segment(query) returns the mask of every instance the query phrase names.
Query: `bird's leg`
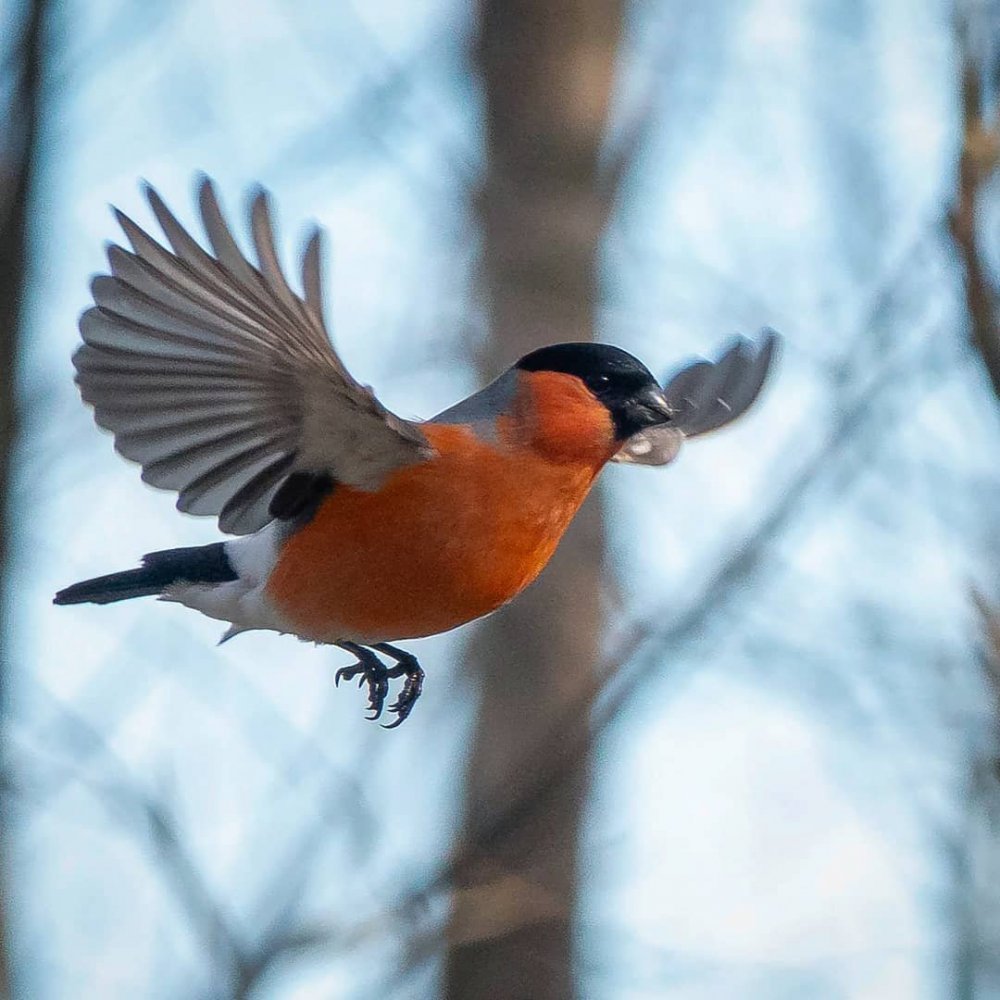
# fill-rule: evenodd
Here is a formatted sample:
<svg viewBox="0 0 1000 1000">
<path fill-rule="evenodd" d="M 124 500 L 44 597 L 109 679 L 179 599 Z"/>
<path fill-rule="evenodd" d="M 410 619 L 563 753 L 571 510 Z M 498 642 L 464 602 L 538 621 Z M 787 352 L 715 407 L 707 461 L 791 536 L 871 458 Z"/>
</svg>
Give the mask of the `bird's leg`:
<svg viewBox="0 0 1000 1000">
<path fill-rule="evenodd" d="M 397 666 L 387 669 L 387 675 L 392 678 L 406 677 L 398 698 L 387 710 L 396 715 L 396 720 L 384 727 L 394 728 L 402 723 L 408 716 L 421 693 L 424 676 L 424 672 L 414 655 L 387 643 L 375 643 L 372 647 L 395 661 Z"/>
<path fill-rule="evenodd" d="M 356 677 L 360 677 L 359 685 L 364 682 L 368 684 L 370 719 L 377 719 L 381 715 L 385 699 L 388 693 L 388 679 L 392 674 L 375 654 L 371 650 L 353 642 L 342 641 L 335 644 L 355 656 L 358 662 L 347 667 L 340 668 L 335 675 L 335 685 L 339 685 L 341 679 L 352 680 Z"/>
</svg>

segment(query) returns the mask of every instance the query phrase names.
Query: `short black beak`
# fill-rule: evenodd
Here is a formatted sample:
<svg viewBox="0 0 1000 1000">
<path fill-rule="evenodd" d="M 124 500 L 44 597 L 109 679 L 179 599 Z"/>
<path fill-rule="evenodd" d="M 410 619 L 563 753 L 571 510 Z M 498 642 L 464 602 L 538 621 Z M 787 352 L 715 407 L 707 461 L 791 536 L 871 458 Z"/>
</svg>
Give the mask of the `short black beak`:
<svg viewBox="0 0 1000 1000">
<path fill-rule="evenodd" d="M 673 412 L 662 389 L 654 383 L 631 394 L 618 405 L 612 408 L 612 414 L 615 422 L 616 436 L 623 441 L 636 433 L 651 427 L 664 425 L 672 420 Z"/>
<path fill-rule="evenodd" d="M 667 423 L 673 418 L 673 412 L 663 391 L 659 386 L 654 384 L 640 391 L 634 398 L 635 407 L 634 418 L 643 427 L 654 426 Z"/>
</svg>

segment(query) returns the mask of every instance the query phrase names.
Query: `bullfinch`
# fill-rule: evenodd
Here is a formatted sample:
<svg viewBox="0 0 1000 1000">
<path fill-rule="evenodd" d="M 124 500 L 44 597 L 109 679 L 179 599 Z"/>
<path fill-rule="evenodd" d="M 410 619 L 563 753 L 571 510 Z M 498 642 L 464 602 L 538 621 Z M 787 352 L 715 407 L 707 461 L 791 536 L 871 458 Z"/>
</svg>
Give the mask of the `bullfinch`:
<svg viewBox="0 0 1000 1000">
<path fill-rule="evenodd" d="M 642 363 L 618 347 L 588 342 L 547 345 L 526 355 L 484 388 L 425 422 L 399 418 L 348 372 L 328 337 L 322 309 L 320 229 L 312 231 L 302 258 L 301 291 L 292 289 L 278 261 L 269 198 L 262 190 L 251 197 L 250 222 L 255 263 L 242 252 L 222 214 L 212 181 L 202 178 L 197 195 L 209 250 L 187 232 L 151 187 L 145 193 L 166 240 L 160 244 L 126 215 L 116 213 L 131 249 L 109 245 L 109 272 L 92 280 L 93 305 L 80 318 L 81 345 L 73 357 L 80 394 L 121 455 L 141 465 L 144 482 L 178 494 L 177 508 L 190 514 L 215 516 L 228 541 L 148 553 L 135 568 L 74 584 L 56 594 L 55 604 L 110 603 L 145 596 L 176 602 L 229 624 L 224 637 L 263 628 L 341 647 L 356 659 L 335 676 L 367 685 L 371 718 L 381 717 L 391 678 L 402 679 L 398 695 L 387 710 L 396 726 L 408 716 L 421 691 L 423 672 L 414 656 L 390 642 L 442 633 L 493 612 L 520 593 L 542 570 L 607 462 L 662 465 L 674 460 L 684 439 L 721 427 L 742 414 L 757 398 L 775 354 L 777 336 L 766 330 L 756 343 L 736 337 L 713 362 L 696 360 L 662 386 Z"/>
</svg>

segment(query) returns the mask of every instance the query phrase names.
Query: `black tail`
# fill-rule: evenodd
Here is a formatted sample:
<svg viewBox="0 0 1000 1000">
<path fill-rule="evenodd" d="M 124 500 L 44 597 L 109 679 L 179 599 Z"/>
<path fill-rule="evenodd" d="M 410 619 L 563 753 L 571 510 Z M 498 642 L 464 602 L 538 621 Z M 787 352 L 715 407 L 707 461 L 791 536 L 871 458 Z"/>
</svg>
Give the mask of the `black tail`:
<svg viewBox="0 0 1000 1000">
<path fill-rule="evenodd" d="M 202 546 L 178 548 L 143 555 L 141 568 L 119 572 L 77 583 L 57 593 L 53 602 L 58 605 L 85 603 L 105 604 L 139 597 L 160 594 L 169 585 L 180 582 L 197 583 L 214 583 L 232 581 L 238 578 L 225 551 L 225 543 L 220 542 Z"/>
</svg>

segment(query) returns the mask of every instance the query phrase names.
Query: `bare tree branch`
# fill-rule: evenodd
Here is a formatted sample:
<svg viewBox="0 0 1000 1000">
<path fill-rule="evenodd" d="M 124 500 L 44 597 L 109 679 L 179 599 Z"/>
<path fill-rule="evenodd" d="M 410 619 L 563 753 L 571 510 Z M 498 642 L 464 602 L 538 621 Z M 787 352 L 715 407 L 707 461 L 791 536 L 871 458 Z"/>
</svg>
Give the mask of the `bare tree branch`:
<svg viewBox="0 0 1000 1000">
<path fill-rule="evenodd" d="M 963 266 L 966 300 L 972 340 L 983 360 L 996 396 L 1000 402 L 1000 320 L 997 307 L 997 291 L 990 283 L 978 244 L 978 223 L 981 192 L 1000 163 L 1000 107 L 991 125 L 984 114 L 982 88 L 982 71 L 971 49 L 970 29 L 967 24 L 959 33 L 962 62 L 961 95 L 963 138 L 958 174 L 958 188 L 948 221 Z"/>
<path fill-rule="evenodd" d="M 12 41 L 8 67 L 13 77 L 10 100 L 0 140 L 0 506 L 0 614 L 5 618 L 0 633 L 4 648 L 0 649 L 0 721 L 7 717 L 7 681 L 11 671 L 6 646 L 10 632 L 8 621 L 10 597 L 7 586 L 7 570 L 10 546 L 12 457 L 18 434 L 18 414 L 16 391 L 20 335 L 27 278 L 29 237 L 28 211 L 34 185 L 37 147 L 41 124 L 45 42 L 48 7 L 46 0 L 32 0 L 26 7 L 20 38 Z M 7 886 L 0 881 L 0 997 L 11 996 L 10 929 L 7 920 Z M 8 871 L 5 838 L 0 839 L 0 872 L 5 880 Z M 1 822 L 0 830 L 7 830 L 7 822 Z"/>
</svg>

